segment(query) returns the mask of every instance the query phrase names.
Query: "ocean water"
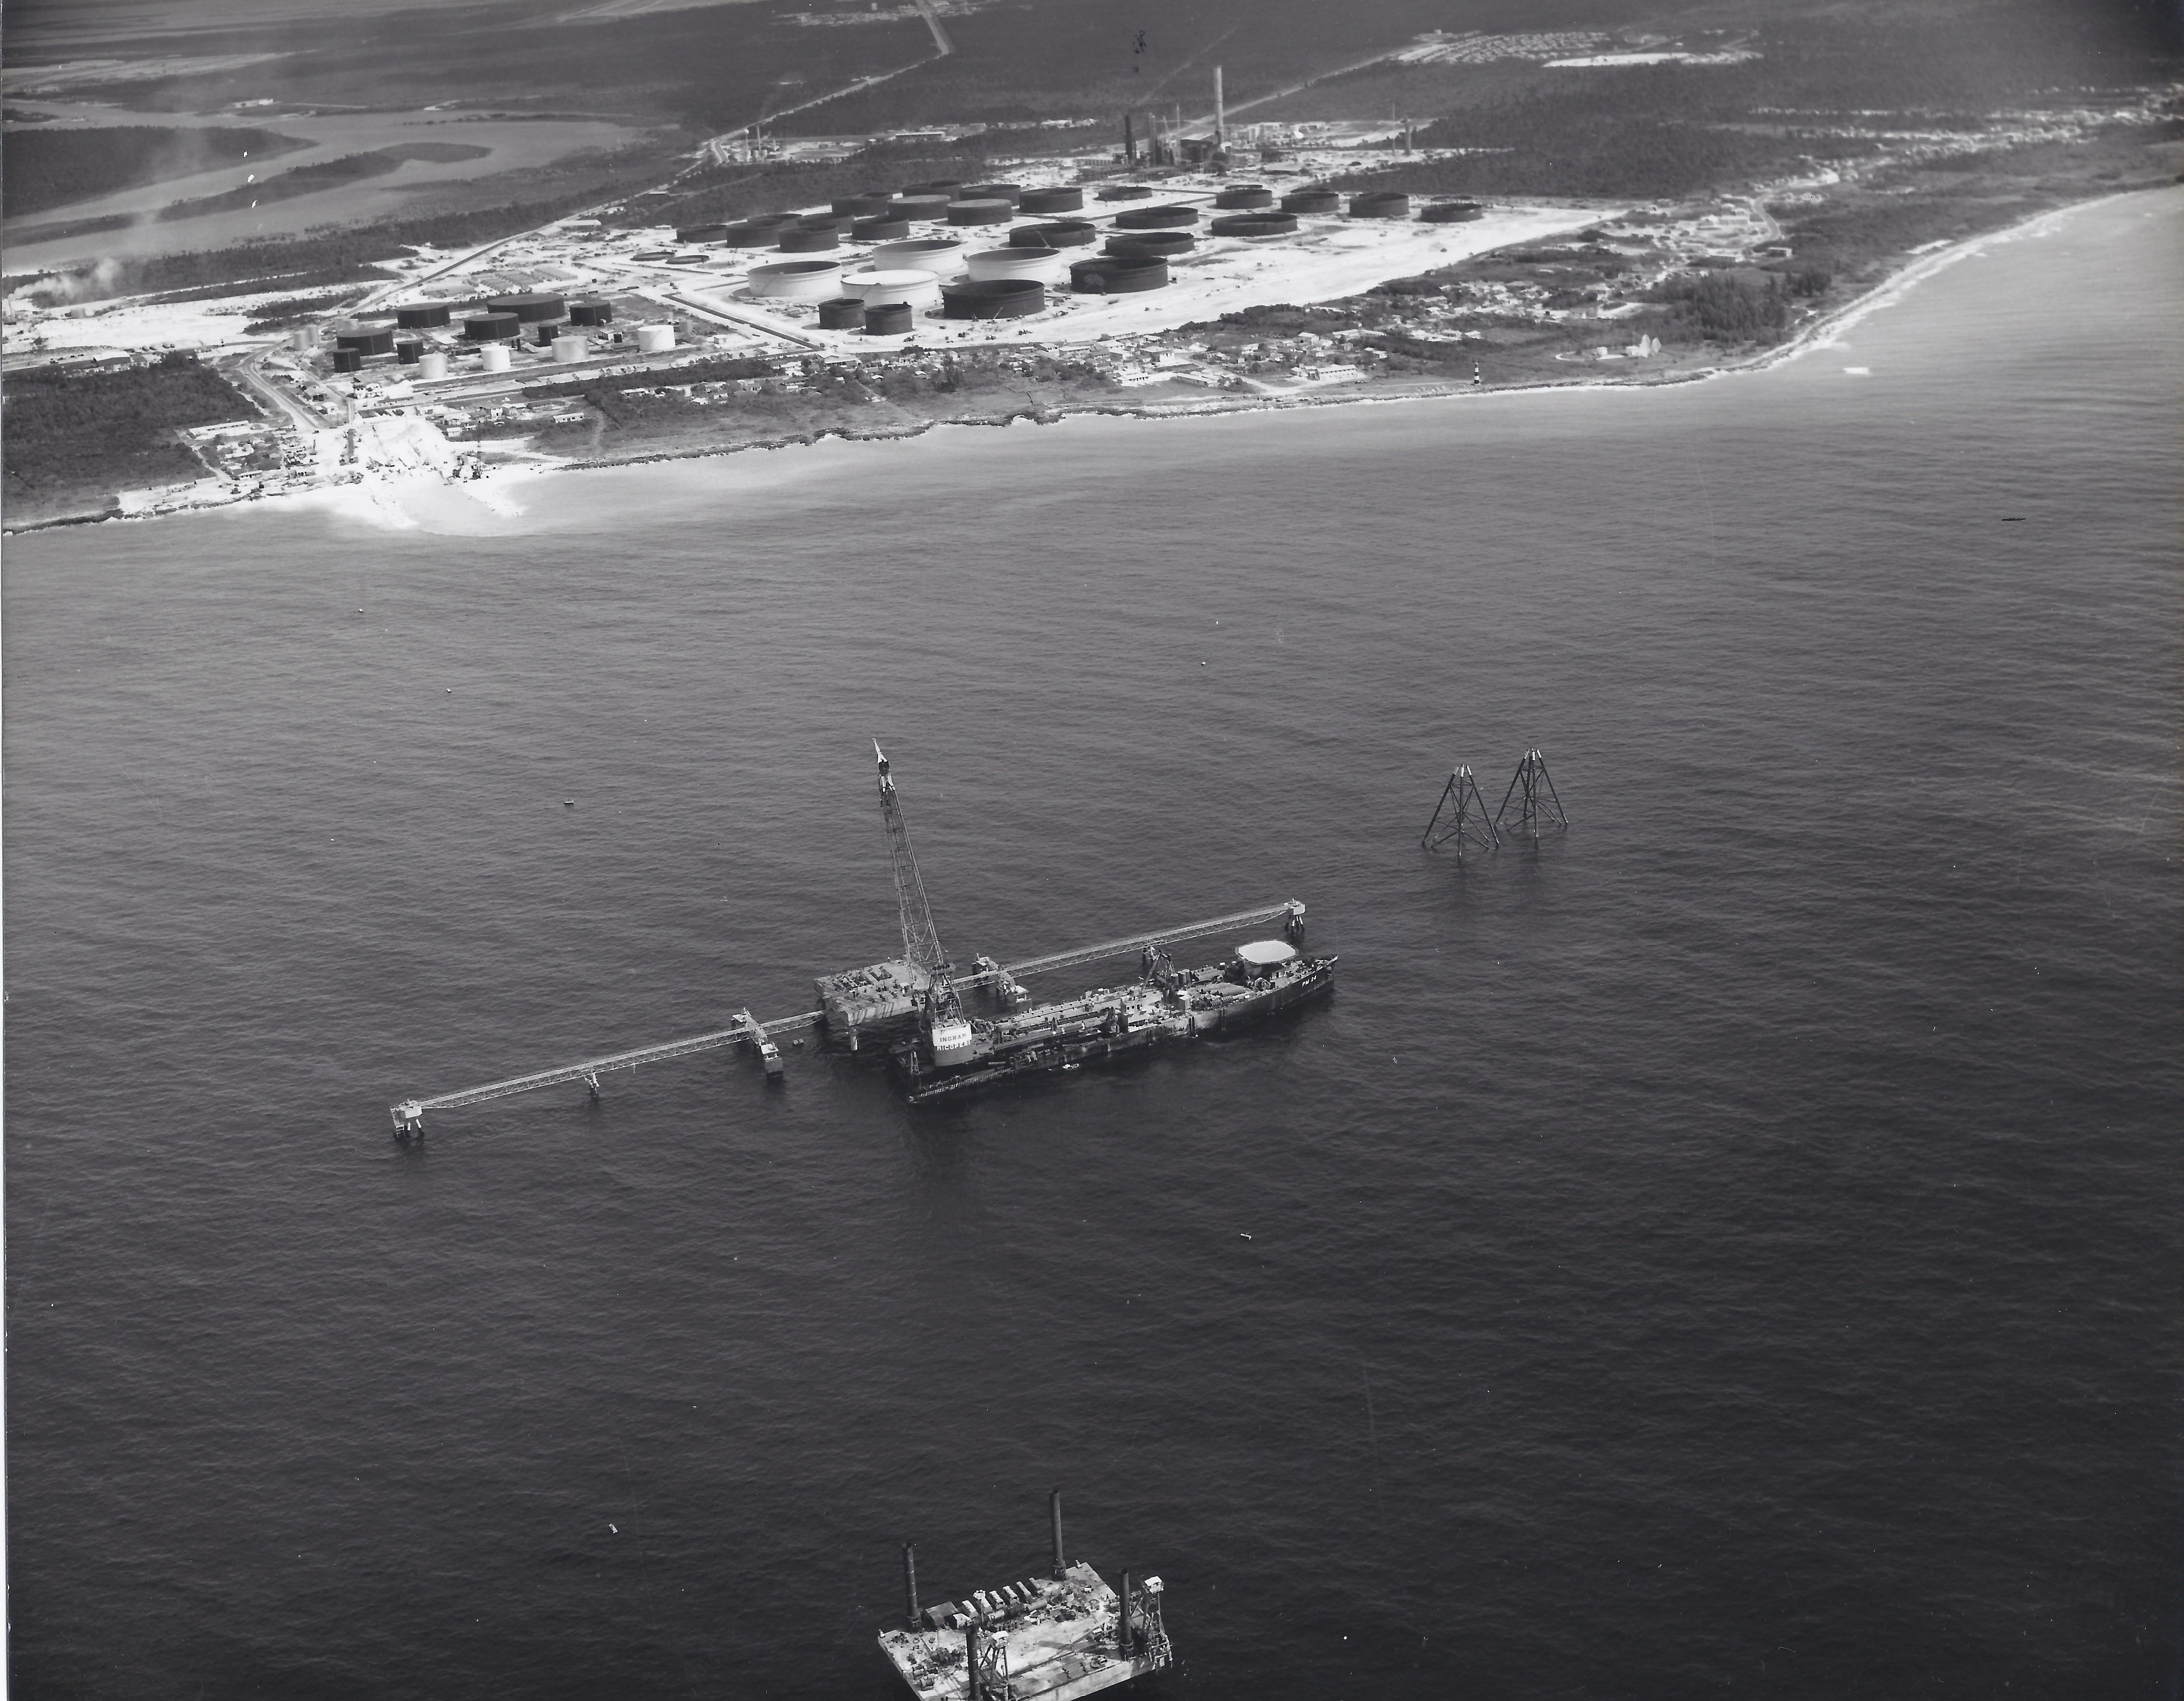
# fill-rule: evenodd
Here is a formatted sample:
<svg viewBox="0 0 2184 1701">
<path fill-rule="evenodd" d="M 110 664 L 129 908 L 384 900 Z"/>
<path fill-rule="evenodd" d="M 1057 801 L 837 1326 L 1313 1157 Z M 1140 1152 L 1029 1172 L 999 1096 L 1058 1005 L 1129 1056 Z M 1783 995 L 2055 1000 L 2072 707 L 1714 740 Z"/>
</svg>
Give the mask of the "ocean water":
<svg viewBox="0 0 2184 1701">
<path fill-rule="evenodd" d="M 2180 1014 L 2178 461 L 2184 192 L 2122 197 L 1985 247 L 1772 371 L 1660 392 L 1547 394 L 1182 423 L 1077 422 L 534 481 L 500 514 L 457 492 L 395 507 L 236 511 L 12 540 L 5 619 L 8 1551 L 13 1678 L 26 1698 L 890 1695 L 872 1635 L 899 1611 L 898 1543 L 914 1537 L 932 1598 L 1023 1575 L 1042 1558 L 1045 1490 L 1063 1487 L 1073 1554 L 1164 1576 L 1179 1669 L 1142 1687 L 1167 1698 L 2139 1697 L 2177 1692 Z M 1334 1000 L 1257 1032 L 912 1115 L 867 1062 L 792 1052 L 784 1087 L 719 1054 L 433 1118 L 421 1148 L 388 1139 L 390 1101 L 809 1003 L 811 976 L 889 953 L 895 918 L 868 764 L 874 735 L 893 756 L 944 941 L 1007 958 L 1290 896 L 1343 966 Z M 1448 769 L 1468 761 L 1495 801 L 1529 747 L 1545 749 L 1572 828 L 1461 865 L 1417 843 Z"/>
</svg>

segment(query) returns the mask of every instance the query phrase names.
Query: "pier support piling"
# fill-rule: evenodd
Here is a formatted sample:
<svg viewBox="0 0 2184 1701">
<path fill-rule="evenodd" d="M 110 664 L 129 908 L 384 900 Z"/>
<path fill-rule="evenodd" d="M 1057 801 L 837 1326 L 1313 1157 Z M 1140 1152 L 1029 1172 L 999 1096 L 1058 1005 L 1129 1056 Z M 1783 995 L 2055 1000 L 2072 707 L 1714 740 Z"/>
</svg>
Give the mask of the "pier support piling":
<svg viewBox="0 0 2184 1701">
<path fill-rule="evenodd" d="M 1468 765 L 1460 765 L 1451 773 L 1421 840 L 1422 846 L 1431 852 L 1452 844 L 1459 861 L 1467 848 L 1490 852 L 1498 849 L 1499 839 L 1494 823 L 1490 820 Z"/>
<path fill-rule="evenodd" d="M 1527 751 L 1520 762 L 1495 819 L 1497 826 L 1507 812 L 1513 798 L 1519 803 L 1518 833 L 1537 839 L 1543 825 L 1566 831 L 1568 823 L 1548 773 L 1542 752 L 1536 748 Z"/>
</svg>

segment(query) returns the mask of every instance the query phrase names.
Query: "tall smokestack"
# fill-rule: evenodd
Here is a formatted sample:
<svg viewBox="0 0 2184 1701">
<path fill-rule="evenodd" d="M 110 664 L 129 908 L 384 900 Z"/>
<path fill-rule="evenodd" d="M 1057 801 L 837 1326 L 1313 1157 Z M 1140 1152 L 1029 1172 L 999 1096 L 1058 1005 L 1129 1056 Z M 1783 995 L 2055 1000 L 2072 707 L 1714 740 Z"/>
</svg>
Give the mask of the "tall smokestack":
<svg viewBox="0 0 2184 1701">
<path fill-rule="evenodd" d="M 966 1623 L 965 1632 L 968 1701 L 984 1701 L 978 1657 L 978 1624 L 975 1619 Z"/>
<path fill-rule="evenodd" d="M 1126 1570 L 1121 1575 L 1118 1603 L 1118 1648 L 1121 1658 L 1127 1660 L 1134 1657 L 1135 1637 L 1132 1617 L 1133 1575 Z"/>
<path fill-rule="evenodd" d="M 1057 1487 L 1050 1492 L 1050 1516 L 1053 1556 L 1053 1576 L 1056 1581 L 1066 1581 L 1067 1570 L 1063 1542 L 1061 1490 Z"/>
<path fill-rule="evenodd" d="M 1215 123 L 1214 137 L 1217 146 L 1225 147 L 1227 140 L 1225 124 L 1223 69 L 1217 64 L 1213 70 L 1215 108 Z"/>
<path fill-rule="evenodd" d="M 1123 120 L 1124 151 L 1126 162 L 1134 163 L 1139 156 L 1134 136 L 1134 114 L 1126 111 Z"/>
<path fill-rule="evenodd" d="M 906 1542 L 903 1545 L 903 1555 L 906 1608 L 906 1627 L 914 1632 L 921 1628 L 921 1615 L 915 1562 L 914 1544 Z"/>
</svg>

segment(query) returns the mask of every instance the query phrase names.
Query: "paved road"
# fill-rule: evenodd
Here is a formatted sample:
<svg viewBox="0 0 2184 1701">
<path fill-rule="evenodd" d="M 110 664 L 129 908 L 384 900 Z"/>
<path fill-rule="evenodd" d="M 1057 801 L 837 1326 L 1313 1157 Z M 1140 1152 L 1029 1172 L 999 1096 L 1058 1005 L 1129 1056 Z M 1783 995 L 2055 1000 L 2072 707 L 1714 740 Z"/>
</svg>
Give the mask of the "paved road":
<svg viewBox="0 0 2184 1701">
<path fill-rule="evenodd" d="M 247 355 L 231 368 L 233 375 L 300 431 L 311 433 L 325 428 L 330 423 L 316 416 L 302 402 L 266 378 L 258 368 L 263 353 Z"/>
</svg>

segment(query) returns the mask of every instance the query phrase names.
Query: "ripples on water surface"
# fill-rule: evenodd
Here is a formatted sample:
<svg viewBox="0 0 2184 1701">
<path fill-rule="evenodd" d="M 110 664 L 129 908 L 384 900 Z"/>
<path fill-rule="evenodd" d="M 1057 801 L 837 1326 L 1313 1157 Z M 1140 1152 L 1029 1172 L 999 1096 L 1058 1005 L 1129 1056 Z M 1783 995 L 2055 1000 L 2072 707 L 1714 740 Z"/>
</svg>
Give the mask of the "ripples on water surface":
<svg viewBox="0 0 2184 1701">
<path fill-rule="evenodd" d="M 2173 1681 L 2179 952 L 2176 659 L 2178 196 L 2128 199 L 1964 263 L 1791 367 L 1698 387 L 1185 424 L 1073 424 L 543 482 L 522 519 L 385 531 L 324 513 L 233 513 L 14 542 L 7 618 L 11 1603 L 17 1682 L 35 1696 L 888 1695 L 871 1634 L 897 1610 L 896 1542 L 913 1534 L 936 1595 L 1022 1574 L 1039 1557 L 1043 1491 L 1061 1482 L 1084 1556 L 1163 1572 L 1183 1670 L 1148 1688 L 1173 1697 L 2155 1694 Z M 390 1099 L 805 1002 L 811 974 L 883 955 L 894 923 L 868 766 L 872 733 L 894 754 L 944 938 L 1006 957 L 1291 894 L 1344 964 L 1337 1001 L 1264 1032 L 911 1117 L 869 1069 L 794 1053 L 784 1091 L 718 1055 L 440 1119 L 422 1151 L 387 1140 Z M 1415 842 L 1449 765 L 1468 759 L 1494 797 L 1536 742 L 1577 824 L 1568 837 L 1460 868 Z"/>
</svg>

